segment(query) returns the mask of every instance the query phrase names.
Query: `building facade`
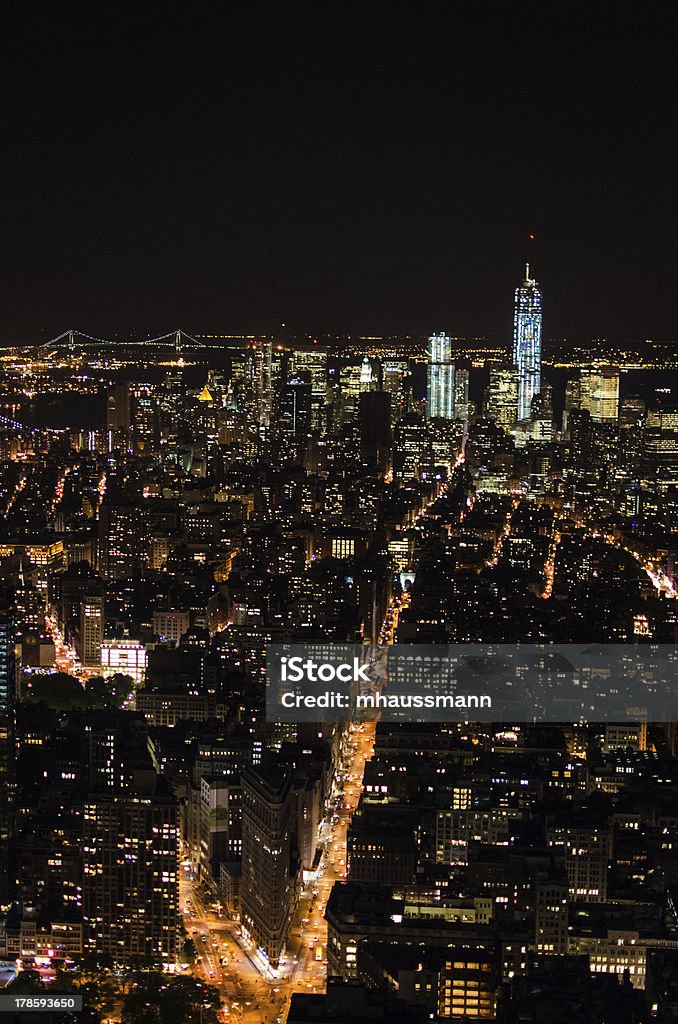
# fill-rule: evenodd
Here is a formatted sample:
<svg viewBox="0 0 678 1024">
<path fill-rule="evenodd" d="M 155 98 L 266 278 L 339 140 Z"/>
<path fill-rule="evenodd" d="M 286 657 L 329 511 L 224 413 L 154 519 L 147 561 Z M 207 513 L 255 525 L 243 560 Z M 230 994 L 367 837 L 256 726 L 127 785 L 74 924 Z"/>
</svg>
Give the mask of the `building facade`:
<svg viewBox="0 0 678 1024">
<path fill-rule="evenodd" d="M 454 396 L 455 376 L 451 350 L 451 338 L 443 333 L 433 335 L 429 338 L 428 351 L 427 396 L 427 412 L 428 418 L 437 418 L 450 419 L 454 418 Z"/>
<path fill-rule="evenodd" d="M 291 823 L 292 807 L 291 776 L 280 772 L 264 772 L 248 768 L 242 775 L 242 866 L 241 917 L 243 930 L 255 945 L 265 956 L 273 969 L 277 968 L 287 940 L 293 892 L 293 880 L 291 874 Z"/>
</svg>

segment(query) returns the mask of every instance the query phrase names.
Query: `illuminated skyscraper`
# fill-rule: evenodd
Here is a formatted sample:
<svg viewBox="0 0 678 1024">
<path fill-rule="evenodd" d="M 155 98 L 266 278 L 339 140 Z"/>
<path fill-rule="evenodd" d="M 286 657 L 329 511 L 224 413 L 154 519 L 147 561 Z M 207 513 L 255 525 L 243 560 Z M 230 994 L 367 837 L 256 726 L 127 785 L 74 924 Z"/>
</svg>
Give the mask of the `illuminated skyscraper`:
<svg viewBox="0 0 678 1024">
<path fill-rule="evenodd" d="M 397 360 L 387 360 L 382 363 L 383 389 L 391 394 L 391 424 L 393 427 L 407 410 L 407 397 L 409 389 L 409 366 L 407 360 Z"/>
<path fill-rule="evenodd" d="M 427 390 L 427 412 L 428 418 L 435 418 L 452 419 L 454 415 L 454 365 L 451 354 L 451 337 L 441 333 L 432 335 L 429 339 L 429 348 Z"/>
<path fill-rule="evenodd" d="M 580 408 L 589 410 L 593 423 L 614 423 L 618 420 L 619 406 L 620 372 L 618 368 L 594 366 L 580 369 Z"/>
<path fill-rule="evenodd" d="M 176 957 L 179 921 L 178 912 L 178 875 L 179 831 L 177 802 L 164 778 L 158 777 L 148 790 L 100 792 L 89 795 L 85 803 L 83 817 L 83 909 L 87 950 L 112 955 L 119 964 L 142 956 L 173 964 Z"/>
<path fill-rule="evenodd" d="M 420 479 L 428 474 L 432 466 L 432 442 L 429 425 L 417 413 L 406 413 L 398 422 L 395 429 L 395 442 L 394 451 L 396 476 L 401 480 Z"/>
<path fill-rule="evenodd" d="M 467 421 L 469 413 L 469 383 L 471 364 L 467 359 L 456 360 L 454 372 L 454 415 L 456 419 Z"/>
<path fill-rule="evenodd" d="M 310 372 L 312 409 L 311 425 L 313 429 L 322 429 L 324 425 L 324 411 L 327 401 L 328 372 L 327 361 L 327 352 L 315 346 L 311 349 L 295 349 L 293 353 L 293 369 L 295 377 Z"/>
<path fill-rule="evenodd" d="M 160 431 L 159 412 L 153 385 L 146 383 L 136 383 L 131 388 L 131 428 L 134 450 L 138 454 L 148 454 L 157 449 L 159 443 Z"/>
<path fill-rule="evenodd" d="M 300 451 L 306 447 L 312 423 L 312 386 L 311 375 L 307 370 L 291 377 L 286 381 L 282 393 L 279 427 L 281 432 L 289 443 Z"/>
<path fill-rule="evenodd" d="M 144 576 L 148 562 L 147 521 L 145 510 L 132 501 L 103 501 L 99 511 L 99 556 L 102 575 L 111 580 L 130 579 L 137 579 Z"/>
<path fill-rule="evenodd" d="M 247 367 L 247 376 L 249 380 L 253 410 L 254 421 L 261 427 L 269 427 L 271 422 L 273 399 L 272 360 L 272 343 L 265 341 L 257 341 L 252 343 L 248 352 Z"/>
<path fill-rule="evenodd" d="M 513 361 L 518 370 L 518 421 L 530 418 L 532 397 L 540 392 L 541 382 L 542 301 L 541 293 L 536 281 L 530 277 L 530 268 L 528 263 L 524 282 L 516 289 L 515 296 Z"/>
<path fill-rule="evenodd" d="M 489 375 L 489 382 L 486 392 L 485 401 L 486 415 L 493 420 L 508 433 L 516 423 L 517 415 L 518 391 L 518 369 L 515 365 L 505 366 L 490 366 Z"/>
<path fill-rule="evenodd" d="M 282 772 L 248 769 L 242 774 L 243 797 L 242 841 L 242 905 L 241 918 L 243 931 L 259 950 L 264 953 L 273 968 L 277 968 L 286 943 L 290 922 L 290 908 L 294 883 L 291 873 L 291 818 L 293 798 L 291 791 L 291 775 Z"/>
<path fill-rule="evenodd" d="M 380 389 L 380 369 L 366 356 L 359 365 L 353 364 L 342 367 L 339 374 L 339 385 L 337 397 L 338 412 L 336 425 L 343 425 L 358 417 L 360 395 L 366 392 Z"/>
<path fill-rule="evenodd" d="M 78 639 L 77 647 L 82 663 L 85 667 L 97 668 L 101 667 L 101 646 L 104 634 L 104 598 L 100 595 L 88 595 L 83 597 L 81 604 L 81 612 L 80 633 Z"/>
</svg>

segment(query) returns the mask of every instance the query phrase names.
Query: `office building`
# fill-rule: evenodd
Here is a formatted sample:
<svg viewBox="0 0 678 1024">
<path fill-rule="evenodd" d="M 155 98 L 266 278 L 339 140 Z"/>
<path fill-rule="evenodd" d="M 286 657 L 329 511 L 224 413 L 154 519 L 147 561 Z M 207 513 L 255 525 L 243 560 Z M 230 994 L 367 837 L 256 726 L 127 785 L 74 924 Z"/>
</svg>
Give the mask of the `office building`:
<svg viewBox="0 0 678 1024">
<path fill-rule="evenodd" d="M 345 981 L 338 978 L 328 978 L 326 994 L 296 993 L 292 995 L 290 1009 L 286 1019 L 288 1024 L 361 1024 L 384 1024 L 395 1021 L 401 1024 L 424 1024 L 432 1019 L 424 1006 L 410 1006 L 392 993 L 366 986 L 356 980 Z"/>
<path fill-rule="evenodd" d="M 556 955 L 565 955 L 568 949 L 568 927 L 569 895 L 567 881 L 558 879 L 540 879 L 535 881 L 535 947 L 538 952 Z"/>
<path fill-rule="evenodd" d="M 617 368 L 592 366 L 581 369 L 579 385 L 579 407 L 590 412 L 592 423 L 616 423 L 619 415 L 620 372 Z"/>
<path fill-rule="evenodd" d="M 382 476 L 389 471 L 391 463 L 391 395 L 385 391 L 367 391 L 360 396 L 359 412 L 361 457 L 372 473 Z"/>
<path fill-rule="evenodd" d="M 327 351 L 315 344 L 311 349 L 295 349 L 292 354 L 292 373 L 294 377 L 301 377 L 305 380 L 307 373 L 310 377 L 311 389 L 311 425 L 314 430 L 324 429 L 324 417 L 327 400 L 328 375 L 327 368 Z"/>
<path fill-rule="evenodd" d="M 99 668 L 101 664 L 101 647 L 104 636 L 105 617 L 104 612 L 104 599 L 102 595 L 93 594 L 82 597 L 81 604 L 79 641 L 77 647 L 82 664 L 86 668 Z"/>
<path fill-rule="evenodd" d="M 219 882 L 221 862 L 231 864 L 240 860 L 242 853 L 242 789 L 238 776 L 202 775 L 196 790 L 193 805 L 197 813 L 196 832 L 199 837 L 198 860 L 201 880 L 216 889 Z"/>
<path fill-rule="evenodd" d="M 102 575 L 109 580 L 123 580 L 144 578 L 148 565 L 150 548 L 145 511 L 139 504 L 129 501 L 106 501 L 102 505 L 99 512 L 99 558 Z"/>
<path fill-rule="evenodd" d="M 153 634 L 163 642 L 178 648 L 182 636 L 190 629 L 190 612 L 185 609 L 181 610 L 177 609 L 164 610 L 153 610 Z"/>
<path fill-rule="evenodd" d="M 451 353 L 451 338 L 443 333 L 431 335 L 428 345 L 427 398 L 427 415 L 429 419 L 437 418 L 450 419 L 454 418 L 454 391 L 455 371 Z"/>
<path fill-rule="evenodd" d="M 89 951 L 111 955 L 117 963 L 125 964 L 141 956 L 173 964 L 177 953 L 179 901 L 178 877 L 179 837 L 177 803 L 164 779 L 158 778 L 155 791 L 132 793 L 113 793 L 90 796 L 85 803 L 83 817 L 83 914 L 86 931 L 85 944 Z"/>
<path fill-rule="evenodd" d="M 518 367 L 513 365 L 495 366 L 489 368 L 489 382 L 485 395 L 485 409 L 487 417 L 492 420 L 507 433 L 514 427 L 518 417 Z"/>
<path fill-rule="evenodd" d="M 311 374 L 307 372 L 301 372 L 288 378 L 283 388 L 279 428 L 281 433 L 290 445 L 295 449 L 303 448 L 307 443 L 312 426 L 313 395 Z"/>
<path fill-rule="evenodd" d="M 119 673 L 130 676 L 138 685 L 143 683 L 146 671 L 148 653 L 145 645 L 136 639 L 125 638 L 117 640 L 103 640 L 100 647 L 101 669 L 104 676 L 114 675 Z"/>
<path fill-rule="evenodd" d="M 283 771 L 249 768 L 242 774 L 242 847 L 241 918 L 243 931 L 266 958 L 273 969 L 277 968 L 287 940 L 295 882 L 292 873 L 291 825 L 293 801 L 290 774 Z"/>
<path fill-rule="evenodd" d="M 454 403 L 453 405 L 455 418 L 466 421 L 469 415 L 469 385 L 471 365 L 468 360 L 463 359 L 455 361 L 454 376 Z"/>
<path fill-rule="evenodd" d="M 160 426 L 159 409 L 156 399 L 154 386 L 146 383 L 137 383 L 131 389 L 131 419 L 132 439 L 135 453 L 147 456 L 158 449 L 160 437 Z"/>
<path fill-rule="evenodd" d="M 433 463 L 432 440 L 430 433 L 430 427 L 423 418 L 415 413 L 408 413 L 398 421 L 395 430 L 395 473 L 398 478 L 403 480 L 420 479 L 430 472 Z"/>
<path fill-rule="evenodd" d="M 531 412 L 532 398 L 540 391 L 541 385 L 542 304 L 542 296 L 536 280 L 530 277 L 530 267 L 527 263 L 524 282 L 516 289 L 515 296 L 513 362 L 518 371 L 518 420 L 529 419 Z"/>
<path fill-rule="evenodd" d="M 597 821 L 592 814 L 589 819 L 572 814 L 569 818 L 548 823 L 546 833 L 548 845 L 556 850 L 564 860 L 570 898 L 584 902 L 604 903 L 607 898 L 608 870 L 611 838 L 607 820 Z"/>
<path fill-rule="evenodd" d="M 270 426 L 273 409 L 273 350 L 272 343 L 267 341 L 258 341 L 252 343 L 247 355 L 246 374 L 249 386 L 253 420 L 260 427 L 266 428 Z"/>
<path fill-rule="evenodd" d="M 388 359 L 382 362 L 382 388 L 391 395 L 391 425 L 394 426 L 401 417 L 406 413 L 408 404 L 410 372 L 407 360 Z"/>
<path fill-rule="evenodd" d="M 129 384 L 125 382 L 118 382 L 109 390 L 107 398 L 107 424 L 108 448 L 111 452 L 116 449 L 127 448 L 130 442 L 132 398 Z"/>
</svg>

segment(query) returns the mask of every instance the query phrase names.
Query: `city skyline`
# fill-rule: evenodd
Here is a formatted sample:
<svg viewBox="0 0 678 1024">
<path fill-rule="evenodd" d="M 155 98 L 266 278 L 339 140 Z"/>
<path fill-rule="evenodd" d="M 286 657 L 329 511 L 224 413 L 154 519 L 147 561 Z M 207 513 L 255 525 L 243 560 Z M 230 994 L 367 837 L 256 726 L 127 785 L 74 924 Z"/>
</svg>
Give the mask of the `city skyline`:
<svg viewBox="0 0 678 1024">
<path fill-rule="evenodd" d="M 673 172 L 678 156 L 678 7 L 661 0 L 646 10 L 599 2 L 460 8 L 435 0 L 306 1 L 168 9 L 10 4 L 4 21 L 0 346 L 0 1013 L 9 1024 L 556 1024 L 678 1024 L 678 215 Z"/>
<path fill-rule="evenodd" d="M 76 327 L 67 328 L 47 339 L 50 330 L 42 328 L 32 340 L 0 339 L 0 349 L 46 347 L 51 343 L 63 348 L 88 342 L 98 344 L 166 342 L 168 348 L 197 342 L 208 346 L 225 342 L 251 342 L 257 339 L 276 341 L 283 344 L 305 339 L 333 341 L 339 345 L 400 338 L 426 340 L 430 344 L 435 332 L 431 335 L 431 321 L 427 322 L 422 311 L 422 326 L 415 332 L 388 331 L 366 334 L 357 329 L 353 331 L 332 331 L 321 325 L 314 330 L 294 330 L 284 321 L 269 330 L 220 331 L 215 327 L 189 330 L 172 328 L 159 335 L 151 328 L 146 331 L 127 329 L 89 333 Z M 530 254 L 534 251 L 534 235 L 529 235 L 529 241 L 521 247 L 529 256 L 529 260 L 521 259 L 526 275 L 514 292 L 514 300 L 504 322 L 488 333 L 473 329 L 465 332 L 455 330 L 453 318 L 447 317 L 437 321 L 445 325 L 438 335 L 454 342 L 465 340 L 485 340 L 494 345 L 512 350 L 514 361 L 517 353 L 518 306 L 521 301 L 524 305 L 522 321 L 526 319 L 533 295 L 539 328 L 538 351 L 534 353 L 534 360 L 539 361 L 543 344 L 548 344 L 553 352 L 560 347 L 565 351 L 571 346 L 644 346 L 659 343 L 670 348 L 675 340 L 678 355 L 678 341 L 671 337 L 652 339 L 644 329 L 634 335 L 626 333 L 608 337 L 584 330 L 580 335 L 566 338 L 550 330 L 542 335 L 542 294 L 535 279 L 530 277 Z M 501 290 L 504 305 L 508 305 L 507 295 L 516 276 L 515 272 L 507 277 Z M 548 285 L 557 289 L 558 284 L 555 280 Z"/>
<path fill-rule="evenodd" d="M 222 1009 L 243 1024 L 297 1023 L 353 999 L 356 1007 L 404 1020 L 477 1018 L 511 1023 L 544 970 L 559 979 L 572 970 L 592 999 L 636 1013 L 670 970 L 678 916 L 664 903 L 647 866 L 650 851 L 667 886 L 674 876 L 658 819 L 676 771 L 676 735 L 671 721 L 647 722 L 633 697 L 633 720 L 554 725 L 562 705 L 575 720 L 590 717 L 580 701 L 597 676 L 567 660 L 568 644 L 645 644 L 670 654 L 639 667 L 637 684 L 672 693 L 678 617 L 678 383 L 662 347 L 622 352 L 596 344 L 543 360 L 532 335 L 528 353 L 541 376 L 526 418 L 519 406 L 521 362 L 509 346 L 464 345 L 441 333 L 419 340 L 352 339 L 343 345 L 255 337 L 209 347 L 183 334 L 138 346 L 65 335 L 56 346 L 6 350 L 0 368 L 0 443 L 3 523 L 0 574 L 9 591 L 2 623 L 0 785 L 12 798 L 0 832 L 0 948 L 9 964 L 7 992 L 67 990 L 96 965 L 88 1006 L 98 1022 L 109 989 L 116 993 L 112 1019 L 137 1020 L 126 974 L 146 964 L 139 996 L 171 1024 L 158 993 L 167 987 L 212 1024 Z M 268 653 L 277 645 L 374 644 L 424 661 L 415 678 L 426 693 L 434 682 L 425 660 L 469 643 L 482 662 L 487 645 L 516 643 L 519 651 L 544 642 L 558 644 L 554 673 L 529 694 L 530 723 L 515 723 L 528 666 L 517 659 L 506 722 L 272 721 L 263 698 Z M 517 318 L 538 314 L 532 276 L 518 293 Z M 627 843 L 636 823 L 644 844 L 629 869 Z M 633 809 L 638 793 L 653 807 L 649 823 Z M 624 930 L 623 944 L 606 940 L 609 929 Z"/>
</svg>

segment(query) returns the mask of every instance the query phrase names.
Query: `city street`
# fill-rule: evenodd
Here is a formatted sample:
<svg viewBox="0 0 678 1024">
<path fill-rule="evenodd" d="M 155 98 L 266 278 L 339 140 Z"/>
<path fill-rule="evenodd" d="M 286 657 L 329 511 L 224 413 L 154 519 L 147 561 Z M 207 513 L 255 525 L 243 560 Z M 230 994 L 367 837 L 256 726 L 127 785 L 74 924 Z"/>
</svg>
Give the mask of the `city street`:
<svg viewBox="0 0 678 1024">
<path fill-rule="evenodd" d="M 624 551 L 632 556 L 640 565 L 658 592 L 668 599 L 674 599 L 678 594 L 674 584 L 661 567 L 621 541 L 612 534 L 602 531 L 596 526 L 588 523 L 580 517 L 574 519 L 578 526 L 587 531 L 589 536 L 596 538 L 601 537 L 610 545 Z"/>
<path fill-rule="evenodd" d="M 220 917 L 205 904 L 197 888 L 186 873 L 180 881 L 180 902 L 186 929 L 196 946 L 197 958 L 192 973 L 218 988 L 223 1002 L 225 1018 L 245 1024 L 267 1024 L 284 1019 L 292 992 L 325 992 L 327 949 L 327 926 L 323 916 L 333 883 L 346 878 L 346 847 L 348 826 L 360 798 L 365 763 L 373 754 L 375 723 L 353 725 L 344 745 L 344 760 L 337 774 L 330 815 L 321 832 L 320 839 L 323 851 L 316 878 L 305 887 L 289 937 L 287 957 L 275 979 L 253 949 L 245 947 L 238 924 Z"/>
<path fill-rule="evenodd" d="M 181 906 L 188 935 L 194 942 L 197 954 L 192 974 L 220 990 L 225 1019 L 251 1024 L 274 1021 L 279 1014 L 282 1000 L 275 991 L 276 986 L 262 976 L 259 969 L 238 944 L 239 926 L 233 922 L 228 922 L 206 906 L 189 878 L 183 877 L 180 882 Z"/>
<path fill-rule="evenodd" d="M 55 646 L 55 663 L 58 670 L 66 674 L 82 679 L 87 676 L 76 665 L 77 657 L 75 651 L 66 641 L 53 614 L 47 614 L 46 619 L 46 628 Z"/>
</svg>

